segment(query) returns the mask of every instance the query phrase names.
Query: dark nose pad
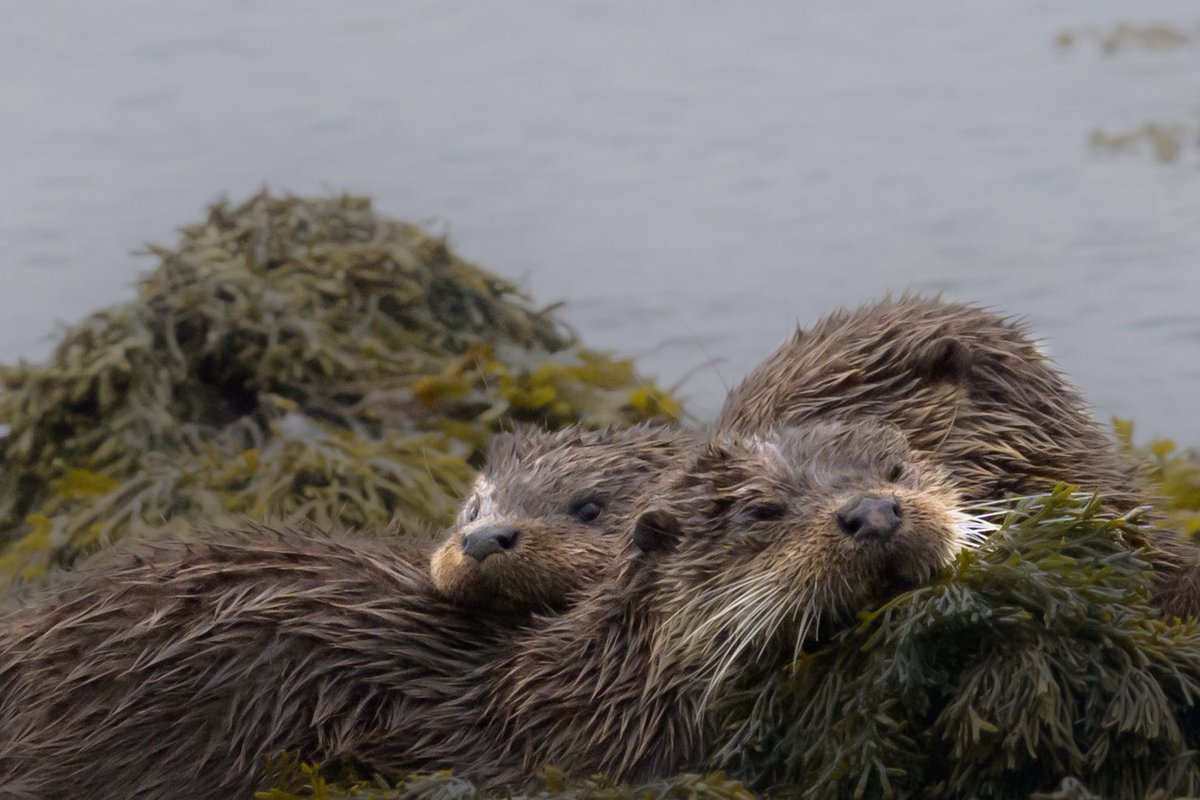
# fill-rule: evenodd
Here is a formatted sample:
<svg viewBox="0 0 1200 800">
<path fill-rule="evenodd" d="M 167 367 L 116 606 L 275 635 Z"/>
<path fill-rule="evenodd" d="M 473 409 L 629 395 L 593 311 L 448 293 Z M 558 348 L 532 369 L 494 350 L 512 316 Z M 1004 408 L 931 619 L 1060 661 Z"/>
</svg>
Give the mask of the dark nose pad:
<svg viewBox="0 0 1200 800">
<path fill-rule="evenodd" d="M 462 545 L 463 553 L 479 562 L 491 555 L 498 552 L 509 550 L 515 545 L 520 532 L 514 528 L 496 525 L 488 525 L 466 534 L 463 538 Z"/>
<path fill-rule="evenodd" d="M 894 498 L 861 497 L 851 500 L 836 512 L 837 522 L 844 532 L 857 539 L 878 538 L 888 538 L 898 530 L 901 520 L 901 509 L 898 500 Z"/>
</svg>

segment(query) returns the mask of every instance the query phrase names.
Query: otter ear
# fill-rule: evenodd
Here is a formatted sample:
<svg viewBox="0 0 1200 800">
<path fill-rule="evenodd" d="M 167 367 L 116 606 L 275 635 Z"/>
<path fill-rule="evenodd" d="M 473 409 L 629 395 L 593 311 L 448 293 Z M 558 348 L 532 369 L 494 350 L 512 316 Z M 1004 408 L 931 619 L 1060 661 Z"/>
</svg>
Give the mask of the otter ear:
<svg viewBox="0 0 1200 800">
<path fill-rule="evenodd" d="M 489 442 L 486 455 L 486 463 L 490 465 L 508 461 L 523 461 L 542 451 L 559 446 L 562 431 L 549 431 L 542 427 L 532 423 L 518 423 L 509 430 L 496 433 Z"/>
<path fill-rule="evenodd" d="M 636 520 L 633 535 L 633 541 L 636 547 L 644 553 L 651 554 L 669 552 L 674 548 L 682 532 L 678 517 L 662 509 L 652 509 L 641 514 Z"/>
<path fill-rule="evenodd" d="M 486 460 L 490 463 L 499 461 L 504 458 L 517 456 L 517 446 L 520 439 L 516 430 L 512 431 L 503 431 L 495 434 L 488 443 L 486 454 Z"/>
<path fill-rule="evenodd" d="M 972 365 L 973 357 L 967 346 L 958 339 L 948 336 L 944 336 L 927 343 L 918 353 L 916 359 L 916 370 L 932 378 L 959 381 L 966 377 Z"/>
</svg>

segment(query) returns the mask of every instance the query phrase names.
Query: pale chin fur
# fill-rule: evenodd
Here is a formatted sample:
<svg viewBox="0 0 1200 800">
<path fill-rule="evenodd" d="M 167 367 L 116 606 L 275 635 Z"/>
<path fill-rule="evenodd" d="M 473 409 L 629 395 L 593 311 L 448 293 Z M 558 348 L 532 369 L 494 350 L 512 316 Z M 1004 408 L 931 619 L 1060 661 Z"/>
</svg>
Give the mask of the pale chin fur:
<svg viewBox="0 0 1200 800">
<path fill-rule="evenodd" d="M 762 655 L 766 644 L 782 624 L 796 627 L 793 660 L 798 659 L 803 645 L 810 633 L 820 629 L 821 603 L 814 603 L 814 590 L 782 593 L 779 587 L 768 584 L 749 594 L 741 593 L 746 586 L 736 584 L 721 589 L 722 598 L 708 601 L 704 621 L 681 635 L 687 649 L 703 651 L 717 649 L 716 657 L 707 659 L 713 664 L 708 669 L 707 684 L 697 709 L 698 715 L 703 713 L 726 681 L 734 672 L 739 657 L 746 651 Z M 999 515 L 999 509 L 976 516 L 962 510 L 950 510 L 952 532 L 956 535 L 941 567 L 949 566 L 961 551 L 978 549 L 1001 525 L 988 518 Z M 668 620 L 668 628 L 681 616 L 682 609 Z M 721 644 L 714 644 L 722 630 L 727 634 Z M 743 579 L 739 584 L 755 585 L 756 579 Z M 697 610 L 694 605 L 687 609 L 692 615 Z"/>
</svg>

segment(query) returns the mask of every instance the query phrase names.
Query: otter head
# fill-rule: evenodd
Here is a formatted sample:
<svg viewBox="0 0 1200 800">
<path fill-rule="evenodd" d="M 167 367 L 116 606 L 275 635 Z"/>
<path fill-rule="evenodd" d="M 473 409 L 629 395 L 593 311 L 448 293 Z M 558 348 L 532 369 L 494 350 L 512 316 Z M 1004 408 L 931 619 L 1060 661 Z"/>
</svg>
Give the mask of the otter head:
<svg viewBox="0 0 1200 800">
<path fill-rule="evenodd" d="M 686 435 L 674 429 L 639 426 L 622 430 L 588 431 L 575 427 L 553 432 L 529 428 L 496 436 L 489 450 L 487 465 L 464 502 L 456 522 L 432 557 L 431 572 L 435 587 L 448 598 L 461 604 L 510 611 L 557 610 L 567 607 L 575 591 L 591 581 L 618 554 L 644 491 L 682 451 Z"/>
<path fill-rule="evenodd" d="M 857 612 L 928 581 L 977 536 L 956 506 L 959 498 L 940 469 L 916 457 L 898 429 L 874 421 L 823 423 L 719 439 L 704 447 L 688 468 L 636 518 L 632 542 L 652 566 L 656 600 L 663 615 L 655 647 L 683 654 L 691 669 L 710 678 L 710 692 L 726 678 L 755 664 L 778 663 L 781 657 L 797 655 L 802 645 L 853 619 Z"/>
</svg>

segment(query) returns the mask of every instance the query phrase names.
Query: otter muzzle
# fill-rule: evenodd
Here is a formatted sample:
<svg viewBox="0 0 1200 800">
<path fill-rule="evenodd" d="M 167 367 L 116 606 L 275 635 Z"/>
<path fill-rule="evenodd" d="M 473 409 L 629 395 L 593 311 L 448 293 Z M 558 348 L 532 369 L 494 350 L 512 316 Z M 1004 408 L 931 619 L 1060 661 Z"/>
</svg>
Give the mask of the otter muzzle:
<svg viewBox="0 0 1200 800">
<path fill-rule="evenodd" d="M 494 553 L 510 550 L 514 547 L 519 536 L 519 532 L 516 528 L 494 525 L 488 525 L 464 535 L 462 542 L 462 552 L 480 563 Z"/>
</svg>

